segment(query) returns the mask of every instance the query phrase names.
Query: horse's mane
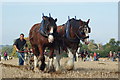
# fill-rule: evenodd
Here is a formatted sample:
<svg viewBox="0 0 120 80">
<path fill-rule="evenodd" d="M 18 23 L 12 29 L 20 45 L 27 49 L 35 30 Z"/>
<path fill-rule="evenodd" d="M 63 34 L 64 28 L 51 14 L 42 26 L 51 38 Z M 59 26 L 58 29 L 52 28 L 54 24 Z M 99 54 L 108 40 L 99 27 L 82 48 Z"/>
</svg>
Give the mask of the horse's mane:
<svg viewBox="0 0 120 80">
<path fill-rule="evenodd" d="M 55 20 L 51 17 L 45 16 L 42 17 L 49 19 L 50 22 Z"/>
</svg>

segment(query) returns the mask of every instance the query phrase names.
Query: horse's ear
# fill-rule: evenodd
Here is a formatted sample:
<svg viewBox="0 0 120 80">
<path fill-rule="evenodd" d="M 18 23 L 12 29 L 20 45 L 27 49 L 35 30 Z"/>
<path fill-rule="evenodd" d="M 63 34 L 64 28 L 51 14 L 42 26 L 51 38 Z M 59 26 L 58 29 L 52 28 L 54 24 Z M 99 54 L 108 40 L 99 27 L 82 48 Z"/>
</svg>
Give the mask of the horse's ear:
<svg viewBox="0 0 120 80">
<path fill-rule="evenodd" d="M 46 19 L 43 15 L 42 19 L 45 20 Z"/>
<path fill-rule="evenodd" d="M 75 18 L 76 20 L 76 15 Z"/>
<path fill-rule="evenodd" d="M 68 21 L 70 18 L 70 16 L 68 16 Z"/>
<path fill-rule="evenodd" d="M 43 12 L 42 15 L 42 19 L 45 20 L 45 17 Z"/>
<path fill-rule="evenodd" d="M 51 17 L 51 14 L 49 12 L 49 17 Z"/>
<path fill-rule="evenodd" d="M 42 16 L 44 16 L 44 13 L 42 13 Z"/>
<path fill-rule="evenodd" d="M 57 22 L 57 18 L 56 17 L 55 22 Z"/>
<path fill-rule="evenodd" d="M 88 19 L 87 24 L 89 23 L 90 19 Z"/>
</svg>

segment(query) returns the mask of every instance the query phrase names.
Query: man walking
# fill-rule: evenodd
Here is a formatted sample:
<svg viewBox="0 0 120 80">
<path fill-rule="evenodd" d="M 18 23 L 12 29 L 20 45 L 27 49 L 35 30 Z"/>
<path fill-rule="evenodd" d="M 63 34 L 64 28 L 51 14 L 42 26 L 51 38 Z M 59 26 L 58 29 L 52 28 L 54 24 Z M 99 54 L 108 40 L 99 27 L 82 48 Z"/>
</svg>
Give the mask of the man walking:
<svg viewBox="0 0 120 80">
<path fill-rule="evenodd" d="M 18 54 L 19 61 L 19 65 L 24 65 L 24 55 L 25 57 L 24 51 L 25 47 L 27 50 L 27 46 L 26 41 L 24 38 L 24 34 L 22 34 L 24 33 L 20 34 L 20 38 L 16 39 L 15 43 L 13 45 L 16 50 L 17 56 Z"/>
</svg>

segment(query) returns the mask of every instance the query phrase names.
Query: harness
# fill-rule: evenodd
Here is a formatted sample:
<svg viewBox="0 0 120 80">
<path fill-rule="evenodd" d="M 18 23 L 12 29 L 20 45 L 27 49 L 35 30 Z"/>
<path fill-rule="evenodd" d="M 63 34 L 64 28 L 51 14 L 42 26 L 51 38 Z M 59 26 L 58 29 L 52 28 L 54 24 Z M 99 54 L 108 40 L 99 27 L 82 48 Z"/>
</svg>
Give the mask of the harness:
<svg viewBox="0 0 120 80">
<path fill-rule="evenodd" d="M 82 40 L 88 38 L 89 38 L 89 36 L 83 37 L 79 37 L 77 33 L 74 34 L 76 35 L 78 39 Z M 80 31 L 80 34 L 86 34 L 84 32 Z M 80 29 L 81 29 L 81 28 L 80 27 Z M 79 31 L 79 30 L 78 29 L 78 31 Z"/>
<path fill-rule="evenodd" d="M 41 25 L 39 31 L 41 35 L 47 38 L 48 36 L 48 35 L 44 27 L 44 25 L 45 21 L 43 20 L 42 19 Z"/>
<path fill-rule="evenodd" d="M 74 42 L 79 42 L 79 39 L 78 38 L 72 39 L 70 36 L 70 21 L 69 19 L 65 25 L 66 26 L 65 30 L 65 34 L 66 32 L 65 36 L 69 41 Z"/>
<path fill-rule="evenodd" d="M 83 37 L 79 37 L 76 30 L 76 32 L 74 32 L 76 36 L 76 38 L 72 39 L 70 36 L 70 20 L 68 20 L 66 24 L 64 25 L 66 25 L 65 32 L 66 33 L 65 36 L 69 41 L 74 42 L 79 42 L 79 41 L 84 39 L 89 38 L 89 36 Z M 83 32 L 80 32 L 80 34 L 83 34 Z"/>
<path fill-rule="evenodd" d="M 38 33 L 39 31 L 41 35 L 47 38 L 48 38 L 49 35 L 51 35 L 55 36 L 57 34 L 55 33 L 47 33 L 47 31 L 45 27 L 44 28 L 45 24 L 44 26 L 45 20 L 42 20 L 40 28 L 38 31 Z"/>
<path fill-rule="evenodd" d="M 88 38 L 89 38 L 89 36 L 83 37 L 79 37 L 75 32 L 75 36 L 76 35 L 78 39 L 82 40 Z"/>
</svg>

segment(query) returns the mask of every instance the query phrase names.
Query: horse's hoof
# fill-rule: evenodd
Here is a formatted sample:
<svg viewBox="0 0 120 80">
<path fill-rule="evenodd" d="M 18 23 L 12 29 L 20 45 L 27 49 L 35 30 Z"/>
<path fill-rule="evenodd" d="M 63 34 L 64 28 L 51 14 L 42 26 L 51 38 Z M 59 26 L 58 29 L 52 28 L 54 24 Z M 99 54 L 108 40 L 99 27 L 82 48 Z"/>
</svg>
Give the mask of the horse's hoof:
<svg viewBox="0 0 120 80">
<path fill-rule="evenodd" d="M 71 59 L 67 61 L 66 64 L 66 69 L 69 71 L 74 69 L 74 63 L 72 59 Z"/>
<path fill-rule="evenodd" d="M 34 72 L 39 73 L 40 71 L 38 68 L 34 68 Z"/>
<path fill-rule="evenodd" d="M 55 70 L 54 66 L 50 66 L 49 72 L 55 72 Z"/>
<path fill-rule="evenodd" d="M 30 70 L 34 70 L 34 66 L 30 66 L 30 68 L 29 66 Z"/>
<path fill-rule="evenodd" d="M 69 65 L 71 64 L 67 64 L 65 68 L 69 71 L 74 69 L 74 65 L 73 64 Z"/>
<path fill-rule="evenodd" d="M 46 66 L 45 62 L 44 64 L 43 62 L 40 67 L 40 70 L 43 71 L 44 71 L 44 70 Z"/>
<path fill-rule="evenodd" d="M 66 69 L 69 71 L 74 69 L 74 66 L 66 66 Z"/>
<path fill-rule="evenodd" d="M 49 66 L 51 67 L 47 67 L 44 72 L 47 73 L 55 72 L 55 70 L 54 66 Z"/>
<path fill-rule="evenodd" d="M 62 73 L 61 69 L 57 70 L 54 72 L 58 74 Z"/>
</svg>

